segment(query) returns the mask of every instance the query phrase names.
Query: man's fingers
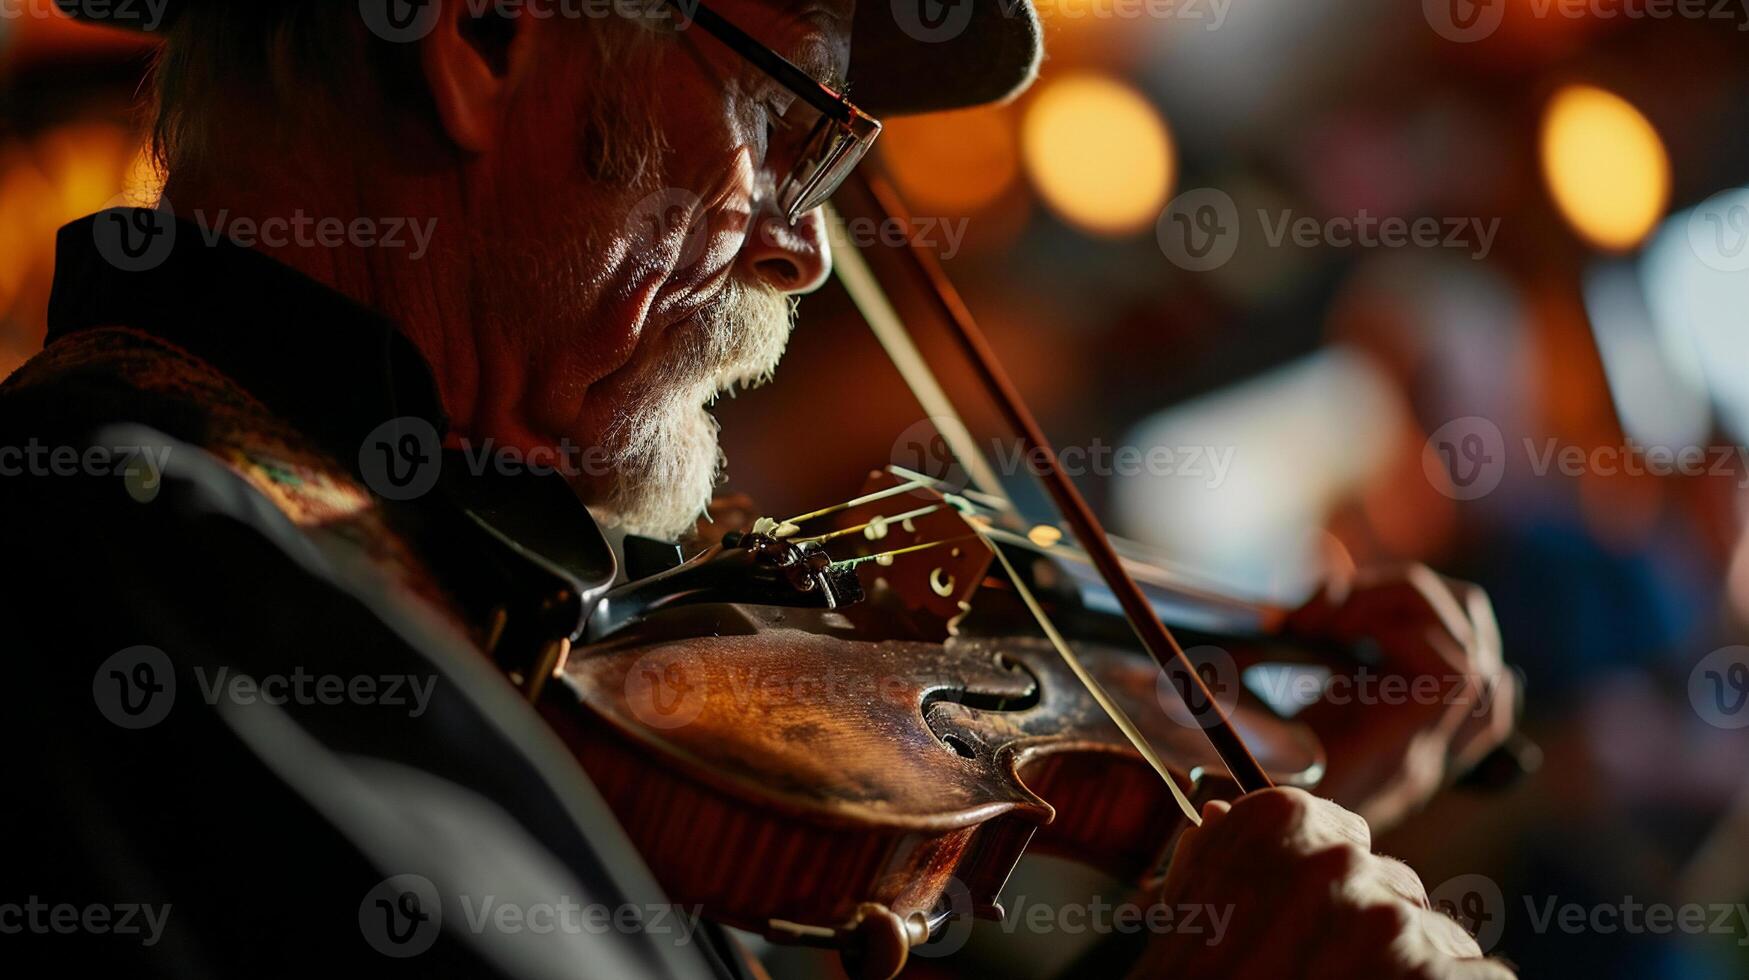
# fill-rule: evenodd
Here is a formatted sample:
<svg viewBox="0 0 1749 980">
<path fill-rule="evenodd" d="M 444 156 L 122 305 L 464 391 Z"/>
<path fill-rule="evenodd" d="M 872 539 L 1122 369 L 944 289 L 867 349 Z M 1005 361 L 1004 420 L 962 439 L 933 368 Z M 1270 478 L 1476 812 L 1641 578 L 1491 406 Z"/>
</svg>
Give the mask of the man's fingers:
<svg viewBox="0 0 1749 980">
<path fill-rule="evenodd" d="M 1518 688 L 1516 676 L 1507 670 L 1478 682 L 1469 693 L 1471 699 L 1466 706 L 1461 726 L 1453 740 L 1451 757 L 1464 766 L 1472 765 L 1510 736 L 1517 720 Z"/>
<path fill-rule="evenodd" d="M 1426 889 L 1419 876 L 1406 864 L 1395 859 L 1383 856 L 1375 856 L 1376 866 L 1376 873 L 1379 879 L 1394 895 L 1421 909 L 1431 909 Z"/>
</svg>

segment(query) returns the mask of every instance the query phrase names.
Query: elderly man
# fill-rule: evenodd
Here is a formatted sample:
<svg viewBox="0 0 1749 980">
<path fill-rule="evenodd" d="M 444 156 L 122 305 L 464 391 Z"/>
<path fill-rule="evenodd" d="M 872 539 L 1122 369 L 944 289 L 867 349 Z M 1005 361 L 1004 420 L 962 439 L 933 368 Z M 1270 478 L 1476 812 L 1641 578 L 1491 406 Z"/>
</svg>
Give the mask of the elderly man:
<svg viewBox="0 0 1749 980">
<path fill-rule="evenodd" d="M 131 975 L 293 974 L 344 967 L 425 976 L 746 976 L 732 938 L 693 915 L 614 917 L 615 929 L 564 928 L 567 908 L 658 909 L 664 898 L 587 779 L 480 652 L 496 641 L 494 604 L 537 544 L 513 531 L 604 524 L 663 538 L 686 533 L 708 500 L 720 461 L 708 405 L 717 394 L 770 376 L 791 330 L 794 297 L 821 285 L 830 262 L 819 205 L 874 135 L 872 121 L 831 92 L 850 85 L 872 113 L 917 112 L 999 100 L 1031 81 L 1040 52 L 1031 8 L 982 0 L 937 22 L 902 4 L 769 0 L 629 4 L 189 0 L 70 8 L 163 31 L 155 139 L 168 179 L 156 209 L 107 211 L 63 231 L 48 346 L 0 391 L 0 444 L 43 450 L 42 465 L 0 482 L 5 539 L 31 576 L 7 593 L 16 786 L 31 797 L 7 843 L 9 879 L 48 925 L 26 931 L 58 964 L 124 965 Z M 1202 976 L 1508 976 L 1439 912 L 1407 866 L 1372 854 L 1367 821 L 1333 803 L 1281 789 L 1206 808 L 1204 825 L 1181 838 L 1164 898 L 1235 909 L 1225 941 L 1156 935 L 1134 969 Z M 1510 706 L 1486 601 L 1420 571 L 1331 589 L 1298 614 L 1306 633 L 1375 639 L 1405 673 L 1473 676 Z M 1388 708 L 1329 727 L 1331 792 L 1358 812 L 1393 820 L 1500 738 L 1506 709 Z M 482 534 L 438 494 L 406 491 L 423 439 L 517 454 L 586 451 L 606 465 L 576 468 L 557 498 L 542 480 L 494 490 L 504 524 Z"/>
</svg>

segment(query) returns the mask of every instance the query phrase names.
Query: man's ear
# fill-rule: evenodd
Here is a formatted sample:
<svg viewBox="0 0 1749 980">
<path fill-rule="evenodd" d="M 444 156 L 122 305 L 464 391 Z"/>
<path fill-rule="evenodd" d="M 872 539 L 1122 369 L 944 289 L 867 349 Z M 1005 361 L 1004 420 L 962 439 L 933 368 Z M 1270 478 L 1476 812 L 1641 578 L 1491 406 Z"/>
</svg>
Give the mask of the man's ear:
<svg viewBox="0 0 1749 980">
<path fill-rule="evenodd" d="M 421 63 L 441 121 L 451 139 L 466 152 L 482 153 L 497 142 L 515 80 L 527 74 L 524 62 L 532 57 L 531 18 L 497 12 L 498 4 L 477 4 L 459 0 L 445 0 L 434 28 L 421 43 Z"/>
</svg>

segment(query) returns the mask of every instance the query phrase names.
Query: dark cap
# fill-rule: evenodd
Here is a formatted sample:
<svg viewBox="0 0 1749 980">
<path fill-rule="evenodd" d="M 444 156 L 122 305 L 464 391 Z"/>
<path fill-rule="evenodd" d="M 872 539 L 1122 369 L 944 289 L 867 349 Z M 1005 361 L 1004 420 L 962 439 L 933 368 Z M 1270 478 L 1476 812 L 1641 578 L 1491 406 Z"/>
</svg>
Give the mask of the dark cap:
<svg viewBox="0 0 1749 980">
<path fill-rule="evenodd" d="M 1031 0 L 857 0 L 849 74 L 852 98 L 862 108 L 878 117 L 932 112 L 1002 101 L 1024 90 L 1036 75 L 1043 51 L 1041 28 Z M 149 32 L 164 30 L 195 0 L 54 0 L 61 9 L 78 19 Z M 386 24 L 371 24 L 380 36 L 413 29 L 392 23 L 399 14 L 411 25 L 430 0 L 384 0 Z M 258 0 L 227 0 L 231 2 L 262 2 Z"/>
</svg>

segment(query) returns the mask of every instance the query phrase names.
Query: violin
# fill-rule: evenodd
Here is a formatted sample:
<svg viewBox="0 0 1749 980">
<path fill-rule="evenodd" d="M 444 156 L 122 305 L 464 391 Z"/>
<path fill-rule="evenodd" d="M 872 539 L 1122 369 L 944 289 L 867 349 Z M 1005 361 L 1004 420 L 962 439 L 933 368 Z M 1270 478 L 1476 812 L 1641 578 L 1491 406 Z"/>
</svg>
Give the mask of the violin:
<svg viewBox="0 0 1749 980">
<path fill-rule="evenodd" d="M 888 979 L 954 919 L 1001 917 L 1000 889 L 1028 851 L 1070 857 L 1142 885 L 1160 879 L 1180 831 L 1198 821 L 1199 804 L 1277 785 L 1315 788 L 1325 766 L 1322 746 L 1306 726 L 1281 717 L 1180 643 L 1168 622 L 1195 623 L 1194 637 L 1233 648 L 1267 641 L 1282 613 L 1185 582 L 1165 569 L 1122 554 L 1068 480 L 1049 463 L 1057 458 L 945 279 L 933 291 L 998 406 L 1042 465 L 1035 470 L 1063 514 L 1066 529 L 1026 524 L 994 485 L 961 486 L 895 467 L 871 473 L 859 497 L 791 518 L 750 521 L 684 561 L 675 547 L 628 538 L 623 576 L 597 528 L 522 529 L 562 540 L 529 557 L 550 572 L 493 625 L 488 651 L 572 750 L 672 900 L 776 941 L 838 948 L 851 976 Z M 841 275 L 871 321 L 887 320 L 855 255 L 841 256 Z M 467 512 L 501 536 L 515 502 L 475 499 Z M 889 190 L 865 181 L 860 190 L 890 217 L 898 210 Z M 912 385 L 928 408 L 942 405 L 939 387 L 924 379 Z M 913 256 L 924 280 L 941 278 L 921 256 Z"/>
</svg>

